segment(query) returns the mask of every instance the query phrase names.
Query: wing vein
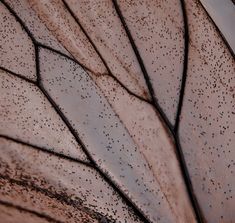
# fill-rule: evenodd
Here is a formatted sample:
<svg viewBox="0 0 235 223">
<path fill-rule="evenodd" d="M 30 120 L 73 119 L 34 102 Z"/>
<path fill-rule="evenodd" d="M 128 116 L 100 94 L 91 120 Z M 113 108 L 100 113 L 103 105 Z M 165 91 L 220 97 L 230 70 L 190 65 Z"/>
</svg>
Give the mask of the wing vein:
<svg viewBox="0 0 235 223">
<path fill-rule="evenodd" d="M 139 99 L 148 103 L 150 103 L 152 102 L 136 94 L 130 90 L 120 81 L 118 79 L 116 76 L 114 76 L 107 63 L 97 48 L 95 44 L 91 39 L 90 37 L 73 12 L 67 3 L 66 0 L 62 0 L 63 3 L 65 7 L 73 18 L 78 25 L 81 29 L 82 31 L 85 35 L 88 40 L 91 44 L 95 51 L 98 55 L 103 63 L 108 72 L 108 75 L 114 79 L 117 83 L 131 95 Z M 88 68 L 87 70 L 89 70 Z"/>
<path fill-rule="evenodd" d="M 31 144 L 31 143 L 26 142 L 19 139 L 14 138 L 6 135 L 0 134 L 0 138 L 3 138 L 20 144 L 23 145 L 31 147 L 33 149 L 41 151 L 50 155 L 56 156 L 56 157 L 71 161 L 73 162 L 80 163 L 87 166 L 91 167 L 95 167 L 90 163 L 76 158 L 73 158 L 67 155 L 50 150 L 46 148 Z"/>
<path fill-rule="evenodd" d="M 60 221 L 55 219 L 50 216 L 43 213 L 40 213 L 34 210 L 31 210 L 18 205 L 16 205 L 12 203 L 6 201 L 0 200 L 0 205 L 7 206 L 5 207 L 16 209 L 22 212 L 24 212 L 32 214 L 40 218 L 42 218 L 48 221 L 49 222 L 60 223 L 64 223 Z"/>
<path fill-rule="evenodd" d="M 47 190 L 49 189 L 42 188 L 36 185 L 32 182 L 27 181 L 22 178 L 23 179 L 17 180 L 12 178 L 7 175 L 4 175 L 0 174 L 0 179 L 2 179 L 10 183 L 10 184 L 17 185 L 21 187 L 30 189 L 31 190 L 44 195 L 52 199 L 54 199 L 62 204 L 65 204 L 74 208 L 82 211 L 88 214 L 92 213 L 93 216 L 93 213 L 98 220 L 102 219 L 106 219 L 106 217 L 97 212 L 93 210 L 91 210 L 87 207 L 83 206 L 83 201 L 78 198 L 75 199 L 77 200 L 74 200 L 67 196 L 65 193 L 61 194 L 54 192 Z M 110 222 L 110 218 L 109 220 L 106 222 Z"/>
<path fill-rule="evenodd" d="M 136 45 L 129 29 L 122 14 L 121 10 L 116 0 L 112 0 L 117 13 L 123 25 L 136 56 L 144 76 L 147 85 L 152 98 L 153 106 L 155 109 L 156 113 L 160 118 L 165 126 L 169 134 L 172 138 L 174 142 L 176 150 L 176 155 L 178 159 L 180 166 L 183 178 L 185 182 L 188 194 L 192 205 L 196 215 L 197 221 L 200 223 L 202 223 L 202 213 L 194 193 L 192 185 L 184 157 L 181 146 L 179 141 L 177 132 L 170 122 L 160 106 L 156 97 L 154 91 L 152 84 L 146 69 L 143 61 Z M 188 52 L 188 29 L 186 12 L 184 2 L 183 0 L 180 0 L 183 12 L 185 32 L 185 53 L 184 57 L 186 60 L 184 63 L 183 75 L 181 87 L 180 97 L 178 109 L 177 113 L 177 117 L 181 116 L 180 115 L 181 109 L 183 101 L 184 90 L 186 81 L 187 66 Z"/>
</svg>

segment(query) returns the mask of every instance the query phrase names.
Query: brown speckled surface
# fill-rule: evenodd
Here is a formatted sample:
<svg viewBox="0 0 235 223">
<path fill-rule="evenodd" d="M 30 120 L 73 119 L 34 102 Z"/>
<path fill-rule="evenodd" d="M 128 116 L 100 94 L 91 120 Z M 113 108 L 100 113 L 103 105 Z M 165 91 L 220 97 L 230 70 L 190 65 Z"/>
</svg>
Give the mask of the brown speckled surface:
<svg viewBox="0 0 235 223">
<path fill-rule="evenodd" d="M 234 202 L 234 148 L 235 142 L 234 101 L 235 71 L 233 54 L 221 36 L 221 32 L 210 19 L 198 0 L 151 1 L 137 1 L 107 0 L 91 1 L 55 0 L 51 1 L 37 0 L 1 0 L 0 5 L 0 193 L 0 223 L 43 222 L 95 222 L 105 223 L 109 222 L 184 223 L 203 222 L 216 223 L 233 222 L 235 218 L 233 210 Z"/>
</svg>

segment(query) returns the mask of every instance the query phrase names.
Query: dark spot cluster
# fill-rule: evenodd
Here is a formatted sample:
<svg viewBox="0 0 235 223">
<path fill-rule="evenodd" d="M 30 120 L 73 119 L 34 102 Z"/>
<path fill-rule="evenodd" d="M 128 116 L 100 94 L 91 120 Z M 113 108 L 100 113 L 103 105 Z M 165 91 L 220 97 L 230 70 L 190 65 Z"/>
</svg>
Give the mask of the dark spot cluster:
<svg viewBox="0 0 235 223">
<path fill-rule="evenodd" d="M 28 209 L 36 212 L 45 214 L 51 218 L 55 219 L 56 223 L 59 222 L 67 222 L 74 223 L 78 222 L 85 223 L 97 223 L 99 218 L 101 217 L 87 209 L 84 208 L 81 204 L 77 203 L 77 206 L 73 206 L 69 204 L 65 197 L 61 195 L 57 195 L 57 196 L 48 190 L 38 187 L 34 186 L 33 181 L 30 185 L 30 180 L 26 183 L 22 180 L 14 180 L 7 176 L 2 176 L 2 179 L 0 176 L 0 189 L 1 199 L 18 206 L 23 207 L 27 210 Z"/>
<path fill-rule="evenodd" d="M 2 162 L 7 164 L 7 171 L 2 166 L 0 169 L 0 178 L 7 179 L 6 184 L 14 183 L 9 187 L 17 190 L 8 194 L 7 184 L 0 191 L 4 197 L 10 199 L 15 193 L 15 203 L 20 202 L 23 198 L 25 206 L 33 207 L 38 211 L 45 212 L 56 218 L 60 217 L 61 220 L 66 219 L 65 222 L 76 222 L 76 218 L 86 219 L 101 218 L 96 212 L 98 212 L 106 218 L 116 220 L 116 222 L 140 222 L 133 212 L 122 200 L 119 196 L 100 175 L 95 169 L 81 164 L 49 155 L 41 151 L 36 150 L 27 146 L 22 146 L 16 143 L 1 138 Z M 20 195 L 16 192 L 18 190 L 22 191 Z"/>
</svg>

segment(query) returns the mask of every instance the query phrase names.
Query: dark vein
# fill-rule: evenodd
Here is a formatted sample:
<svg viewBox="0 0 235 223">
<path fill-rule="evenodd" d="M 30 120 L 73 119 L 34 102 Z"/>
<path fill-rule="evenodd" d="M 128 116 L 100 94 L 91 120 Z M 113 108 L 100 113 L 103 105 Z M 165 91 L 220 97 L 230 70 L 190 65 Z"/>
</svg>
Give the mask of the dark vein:
<svg viewBox="0 0 235 223">
<path fill-rule="evenodd" d="M 93 159 L 89 153 L 85 146 L 76 133 L 72 127 L 67 119 L 60 110 L 56 103 L 54 102 L 42 85 L 40 77 L 39 62 L 39 47 L 43 47 L 58 53 L 61 55 L 66 57 L 66 58 L 71 60 L 79 65 L 81 64 L 77 62 L 70 58 L 66 55 L 51 48 L 38 43 L 30 32 L 26 26 L 18 16 L 4 1 L 5 0 L 0 0 L 6 7 L 14 16 L 15 18 L 21 25 L 31 39 L 34 45 L 35 49 L 35 59 L 36 67 L 37 79 L 36 83 L 23 76 L 17 74 L 12 71 L 8 72 L 26 81 L 36 85 L 42 92 L 44 95 L 46 97 L 65 124 L 69 129 L 72 134 L 75 138 L 78 144 L 79 144 L 86 155 L 95 169 L 103 178 L 119 195 L 126 203 L 128 205 L 133 208 L 134 211 L 135 209 L 135 213 L 140 219 L 144 218 L 142 214 L 132 203 L 130 199 L 125 196 L 121 191 L 116 184 L 112 182 L 111 178 L 102 171 Z M 3 68 L 2 67 L 3 70 L 8 71 L 7 69 Z"/>
<path fill-rule="evenodd" d="M 67 3 L 66 0 L 62 0 L 63 3 L 65 7 L 73 18 L 80 28 L 92 46 L 97 54 L 100 58 L 108 72 L 108 75 L 111 77 L 123 88 L 131 95 L 143 101 L 150 103 L 152 103 L 148 100 L 136 94 L 128 89 L 122 82 L 118 80 L 118 78 L 114 75 L 113 74 L 109 67 L 107 63 L 99 51 L 95 44 L 90 37 L 84 28 L 79 21 L 79 20 L 75 14 L 73 12 Z"/>
<path fill-rule="evenodd" d="M 106 219 L 106 222 L 112 222 L 106 218 L 106 217 L 95 211 L 91 210 L 87 207 L 83 206 L 83 202 L 80 198 L 76 197 L 76 200 L 70 198 L 67 194 L 63 192 L 61 193 L 53 192 L 47 189 L 39 187 L 32 182 L 23 178 L 25 177 L 23 175 L 20 180 L 14 179 L 7 175 L 4 175 L 0 174 L 0 179 L 1 179 L 5 180 L 11 184 L 17 185 L 19 186 L 27 189 L 27 188 L 31 190 L 44 195 L 49 198 L 54 199 L 62 204 L 65 204 L 74 208 L 76 209 L 74 210 L 79 210 L 86 213 L 90 216 L 94 217 L 99 220 L 104 219 Z"/>
<path fill-rule="evenodd" d="M 36 43 L 36 41 L 34 37 L 27 27 L 28 26 L 25 26 L 24 22 L 20 19 L 16 12 L 3 0 L 0 0 L 9 11 L 15 18 L 17 22 L 18 21 L 27 34 L 31 39 L 33 43 Z"/>
<path fill-rule="evenodd" d="M 36 82 L 22 75 L 16 73 L 1 66 L 0 65 L 0 70 L 2 70 L 8 73 L 21 79 L 31 84 L 36 84 Z"/>
<path fill-rule="evenodd" d="M 84 65 L 74 58 L 71 57 L 51 47 L 38 42 L 37 45 L 37 46 L 48 50 L 55 53 L 60 55 L 60 56 L 64 57 L 69 60 L 72 61 L 83 68 L 85 70 L 89 70 L 87 71 L 93 72 L 92 70 Z"/>
<path fill-rule="evenodd" d="M 15 74 L 16 73 L 11 73 L 14 75 L 28 82 L 33 84 L 38 87 L 47 99 L 65 124 L 69 129 L 71 133 L 74 137 L 77 142 L 81 147 L 83 151 L 88 158 L 91 163 L 92 164 L 86 163 L 82 163 L 88 166 L 93 167 L 101 176 L 118 194 L 122 199 L 128 205 L 134 210 L 136 215 L 142 220 L 147 223 L 148 222 L 145 218 L 141 211 L 132 202 L 119 188 L 111 179 L 106 173 L 101 170 L 87 150 L 85 146 L 80 139 L 77 134 L 74 130 L 70 123 L 61 111 L 58 106 L 54 101 L 49 95 L 42 85 L 40 77 L 38 79 L 38 83 L 32 82 L 27 79 Z M 27 144 L 33 148 L 37 148 L 36 147 L 30 144 L 17 140 L 14 139 L 17 142 Z M 0 137 L 3 137 L 7 138 L 6 136 L 2 135 L 0 135 Z M 12 140 L 13 140 L 13 138 L 7 137 Z M 58 153 L 52 155 L 58 155 Z M 80 159 L 79 162 L 81 163 Z"/>
<path fill-rule="evenodd" d="M 22 21 L 12 9 L 2 0 L 1 0 L 4 4 L 15 17 L 16 21 L 20 22 L 20 23 L 23 28 L 28 34 L 32 41 L 35 47 L 35 60 L 36 66 L 37 80 L 36 84 L 51 104 L 55 110 L 69 129 L 72 134 L 75 138 L 77 142 L 81 147 L 84 152 L 93 165 L 96 170 L 103 178 L 119 195 L 126 203 L 128 205 L 134 210 L 136 215 L 142 220 L 145 222 L 148 222 L 144 215 L 135 204 L 132 203 L 131 199 L 126 196 L 119 188 L 117 184 L 112 181 L 110 176 L 102 170 L 99 167 L 96 163 L 77 134 L 72 127 L 70 123 L 59 108 L 58 106 L 53 100 L 44 88 L 41 82 L 39 63 L 39 48 L 41 45 L 39 46 L 37 42 Z M 17 75 L 18 77 L 22 78 L 21 76 Z M 30 80 L 23 78 L 28 81 Z M 61 52 L 60 55 L 62 55 Z M 66 58 L 68 58 L 67 55 Z"/>
<path fill-rule="evenodd" d="M 135 204 L 133 204 L 131 200 L 121 191 L 117 184 L 112 181 L 110 176 L 105 171 L 101 170 L 99 166 L 93 158 L 80 138 L 76 131 L 75 131 L 67 118 L 59 108 L 59 107 L 55 102 L 50 96 L 43 86 L 41 82 L 40 83 L 39 87 L 44 94 L 46 98 L 50 101 L 51 105 L 53 106 L 55 110 L 59 115 L 63 121 L 69 129 L 72 134 L 75 138 L 77 142 L 81 147 L 84 152 L 96 170 L 109 185 L 113 188 L 115 192 L 117 192 L 122 199 L 131 207 L 135 210 L 135 214 L 147 223 L 148 222 L 145 218 L 143 213 L 138 209 Z"/>
<path fill-rule="evenodd" d="M 179 100 L 174 130 L 175 140 L 178 150 L 180 162 L 182 167 L 187 188 L 189 192 L 190 197 L 197 219 L 199 223 L 205 222 L 205 218 L 203 213 L 201 209 L 195 194 L 194 191 L 190 176 L 185 159 L 183 151 L 180 144 L 179 131 L 179 127 L 181 112 L 182 110 L 185 91 L 187 75 L 188 64 L 188 60 L 189 54 L 188 56 L 189 48 L 189 38 L 188 21 L 186 9 L 185 2 L 184 0 L 180 0 L 183 15 L 184 27 L 184 60 L 183 71 Z"/>
<path fill-rule="evenodd" d="M 203 213 L 199 204 L 197 198 L 195 194 L 191 180 L 186 163 L 183 151 L 181 146 L 179 137 L 178 133 L 174 133 L 175 143 L 176 148 L 177 152 L 176 154 L 179 161 L 180 166 L 183 177 L 189 197 L 190 200 L 195 213 L 197 222 L 200 223 L 206 223 Z"/>
<path fill-rule="evenodd" d="M 3 138 L 25 146 L 27 146 L 38 151 L 40 151 L 47 154 L 55 156 L 59 158 L 82 164 L 91 167 L 93 167 L 93 165 L 87 161 L 82 160 L 80 159 L 74 158 L 64 154 L 56 152 L 52 150 L 50 150 L 46 148 L 37 146 L 19 139 L 14 138 L 6 135 L 0 134 L 0 138 Z"/>
<path fill-rule="evenodd" d="M 129 29 L 127 25 L 120 9 L 116 0 L 112 0 L 115 9 L 118 15 L 125 30 L 131 45 L 141 69 L 142 73 L 143 73 L 146 84 L 150 93 L 152 103 L 154 107 L 156 107 L 161 117 L 166 125 L 171 129 L 173 129 L 173 127 L 172 125 L 160 106 L 156 97 L 155 94 L 151 81 L 148 74 L 143 61 L 141 57 L 138 49 L 131 34 Z"/>
<path fill-rule="evenodd" d="M 174 130 L 176 144 L 178 148 L 179 157 L 182 167 L 184 174 L 185 181 L 187 186 L 192 204 L 196 214 L 197 219 L 199 223 L 205 222 L 205 218 L 203 213 L 201 209 L 195 194 L 194 191 L 190 176 L 185 159 L 183 151 L 180 144 L 179 131 L 179 127 L 181 112 L 182 110 L 186 84 L 187 74 L 189 53 L 189 38 L 188 21 L 186 8 L 184 0 L 180 0 L 183 15 L 184 27 L 184 59 L 183 72 L 181 86 L 180 93 L 179 102 L 177 110 L 176 120 Z"/>
<path fill-rule="evenodd" d="M 94 72 L 87 67 L 81 63 L 76 59 L 74 57 L 70 57 L 67 55 L 49 46 L 43 44 L 37 41 L 33 35 L 29 30 L 27 27 L 17 14 L 4 0 L 0 0 L 8 10 L 12 13 L 16 20 L 17 21 L 19 22 L 22 27 L 31 39 L 35 47 L 35 48 L 40 47 L 45 48 L 54 52 L 55 52 L 60 55 L 63 56 L 79 65 L 84 69 L 90 71 L 90 72 L 95 74 L 95 72 Z M 112 78 L 127 92 L 131 95 L 137 98 L 142 101 L 144 101 L 150 104 L 152 103 L 148 100 L 136 94 L 130 90 L 121 82 L 113 75 L 109 68 L 107 64 L 97 49 L 95 45 L 92 41 L 79 22 L 76 18 L 75 15 L 71 14 L 92 45 L 104 64 L 108 72 L 108 75 Z M 73 13 L 72 12 L 69 8 L 67 4 L 62 0 L 66 7 L 67 5 L 69 12 Z M 1 68 L 4 69 L 6 68 Z"/>
<path fill-rule="evenodd" d="M 31 214 L 44 219 L 48 221 L 46 222 L 62 223 L 62 222 L 51 217 L 50 216 L 43 213 L 40 213 L 34 210 L 31 210 L 18 205 L 16 205 L 12 203 L 6 201 L 0 200 L 0 205 L 19 210 L 19 211 Z"/>
<path fill-rule="evenodd" d="M 64 193 L 60 194 L 55 192 L 52 192 L 44 188 L 42 188 L 36 185 L 32 182 L 28 180 L 24 179 L 24 176 L 20 177 L 23 178 L 19 180 L 9 177 L 11 176 L 0 174 L 0 178 L 6 180 L 12 184 L 15 184 L 22 187 L 28 188 L 32 190 L 42 194 L 50 198 L 55 199 L 60 202 L 77 208 L 81 205 L 82 205 L 82 200 L 78 198 L 75 199 L 77 200 L 74 200 L 69 197 Z"/>
<path fill-rule="evenodd" d="M 180 119 L 182 108 L 185 91 L 187 74 L 188 65 L 188 61 L 189 43 L 189 36 L 188 25 L 188 21 L 185 7 L 184 0 L 180 0 L 181 8 L 182 8 L 184 27 L 184 54 L 183 71 L 181 83 L 181 86 L 179 94 L 179 99 L 176 116 L 174 130 L 175 133 L 179 132 L 178 131 Z"/>
<path fill-rule="evenodd" d="M 202 223 L 203 215 L 195 195 L 187 167 L 179 140 L 178 134 L 177 133 L 158 103 L 157 99 L 154 92 L 151 82 L 143 61 L 129 29 L 126 23 L 118 4 L 116 0 L 112 0 L 116 11 L 123 25 L 136 56 L 139 63 L 151 95 L 154 106 L 157 114 L 159 114 L 162 120 L 164 125 L 166 125 L 168 132 L 172 137 L 175 143 L 176 151 L 176 155 L 180 165 L 181 172 L 183 176 L 188 194 L 198 222 Z M 185 54 L 184 56 L 186 60 L 184 63 L 183 75 L 182 80 L 180 96 L 178 109 L 177 114 L 177 121 L 178 124 L 182 106 L 186 79 L 187 70 L 188 52 L 188 26 L 186 13 L 185 6 L 183 0 L 180 1 L 182 6 L 184 23 L 185 31 Z M 178 125 L 177 123 L 177 129 Z"/>
<path fill-rule="evenodd" d="M 52 52 L 56 53 L 63 57 L 64 57 L 69 60 L 72 61 L 83 68 L 86 71 L 88 71 L 96 75 L 96 73 L 89 68 L 84 65 L 77 60 L 78 59 L 72 58 L 61 52 L 57 50 L 43 44 L 39 43 L 37 43 L 37 46 L 51 51 Z M 146 102 L 146 103 L 150 104 L 152 103 L 148 100 L 137 95 L 133 92 L 128 89 L 125 85 L 116 78 L 117 77 L 109 73 L 106 75 L 109 75 L 115 81 L 129 94 L 137 98 L 142 101 Z M 87 74 L 90 76 L 88 73 Z"/>
<path fill-rule="evenodd" d="M 216 30 L 219 34 L 224 42 L 229 51 L 233 57 L 234 59 L 235 57 L 235 53 L 228 42 L 227 41 L 223 34 L 220 30 L 219 28 L 210 15 L 207 11 L 205 7 L 203 5 L 200 0 L 196 1 L 198 2 L 206 13 L 209 19 L 214 26 Z M 234 2 L 235 0 L 233 0 L 231 1 L 235 4 Z"/>
<path fill-rule="evenodd" d="M 110 178 L 107 173 L 106 173 L 101 170 L 87 150 L 85 146 L 67 119 L 61 111 L 58 106 L 49 95 L 42 85 L 40 78 L 39 57 L 38 53 L 39 51 L 39 47 L 43 47 L 51 50 L 61 55 L 65 54 L 51 48 L 38 43 L 28 29 L 14 11 L 2 0 L 1 1 L 15 17 L 16 19 L 21 25 L 27 33 L 32 40 L 35 46 L 35 51 L 36 55 L 35 56 L 37 76 L 37 85 L 41 90 L 46 97 L 50 102 L 56 111 L 60 116 L 75 138 L 78 143 L 82 148 L 84 152 L 91 161 L 95 168 L 100 174 L 118 193 L 127 204 L 133 208 L 138 216 L 145 222 L 149 222 L 142 211 L 134 204 L 132 202 L 119 188 Z M 152 102 L 156 110 L 160 115 L 163 122 L 167 126 L 174 138 L 176 143 L 177 150 L 181 150 L 180 147 L 177 136 L 176 136 L 172 126 L 167 117 L 160 107 L 156 98 L 154 92 L 150 79 L 146 70 L 142 59 L 134 42 L 134 41 L 117 4 L 116 0 L 113 0 L 114 5 L 117 12 L 126 31 L 131 44 L 134 51 L 136 55 L 142 71 L 151 96 Z M 130 91 L 114 76 L 112 74 L 105 61 L 103 59 L 103 63 L 108 67 L 106 67 L 112 77 L 130 94 L 142 100 L 146 101 L 146 100 Z M 191 184 L 190 178 L 188 176 L 188 180 L 186 180 L 187 189 L 189 190 L 190 198 L 194 196 L 189 188 Z M 26 78 L 12 72 L 11 73 L 31 83 L 36 83 L 31 81 Z M 182 152 L 178 154 L 181 166 L 185 166 L 182 163 Z M 76 60 L 71 59 L 66 54 L 65 57 L 77 63 L 81 66 L 81 64 Z M 97 50 L 97 52 L 101 59 L 102 57 L 92 42 L 93 47 Z M 72 16 L 72 11 L 71 11 L 67 5 L 68 11 L 69 9 Z M 74 15 L 74 19 L 77 21 L 78 25 L 79 23 Z M 183 175 L 187 175 L 184 170 Z M 64 3 L 66 7 L 66 2 L 63 0 Z M 85 35 L 86 34 L 85 30 L 81 27 L 84 31 Z M 192 206 L 195 206 L 194 201 Z M 86 37 L 90 40 L 89 36 Z M 183 170 L 185 169 L 182 167 Z"/>
<path fill-rule="evenodd" d="M 39 64 L 40 63 L 39 58 L 39 48 L 37 44 L 34 44 L 35 52 L 35 63 L 36 71 L 37 79 L 36 86 L 39 86 L 41 80 L 40 79 L 40 74 L 39 76 L 40 71 Z"/>
<path fill-rule="evenodd" d="M 50 48 L 51 50 L 55 50 L 54 49 L 48 46 L 46 46 L 38 42 L 34 36 L 30 31 L 28 28 L 17 14 L 4 0 L 0 0 L 4 5 L 10 12 L 15 18 L 17 22 L 19 22 L 24 31 L 25 31 L 30 38 L 34 45 L 42 45 L 42 46 Z M 72 58 L 65 54 L 57 50 L 56 51 L 62 54 L 67 56 L 68 58 L 72 59 Z M 48 31 L 50 32 L 50 30 L 45 26 Z"/>
</svg>

